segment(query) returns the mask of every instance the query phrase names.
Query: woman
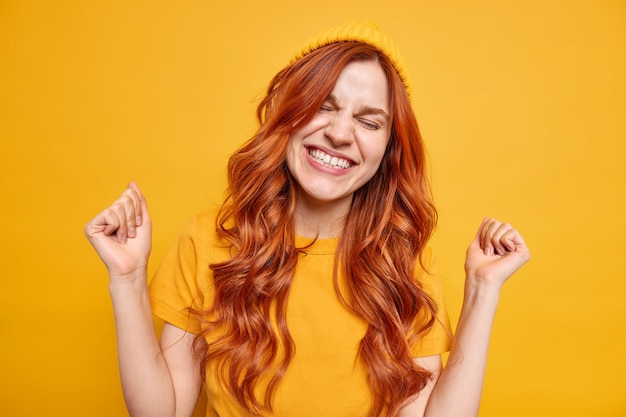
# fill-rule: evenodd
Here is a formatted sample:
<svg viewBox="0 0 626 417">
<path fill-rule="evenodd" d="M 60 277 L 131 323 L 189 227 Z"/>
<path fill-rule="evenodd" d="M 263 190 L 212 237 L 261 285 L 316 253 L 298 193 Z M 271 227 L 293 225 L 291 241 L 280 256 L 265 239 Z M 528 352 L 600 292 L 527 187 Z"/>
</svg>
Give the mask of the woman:
<svg viewBox="0 0 626 417">
<path fill-rule="evenodd" d="M 145 200 L 136 184 L 131 184 L 120 198 L 86 225 L 85 232 L 108 269 L 118 337 L 120 369 L 124 394 L 131 415 L 191 416 L 204 383 L 209 397 L 207 415 L 347 416 L 366 415 L 434 416 L 475 416 L 478 411 L 491 328 L 502 284 L 530 258 L 522 236 L 508 224 L 485 218 L 467 252 L 465 299 L 453 343 L 439 289 L 429 272 L 431 252 L 427 245 L 437 220 L 424 169 L 424 149 L 409 101 L 410 88 L 403 61 L 390 40 L 371 24 L 352 22 L 314 38 L 272 81 L 257 113 L 260 125 L 256 135 L 229 159 L 229 193 L 220 210 L 207 210 L 191 220 L 162 264 L 148 290 L 146 272 L 151 242 L 151 223 Z M 166 321 L 159 341 L 153 328 L 152 313 Z M 451 348 L 447 367 L 442 366 L 441 354 Z"/>
</svg>

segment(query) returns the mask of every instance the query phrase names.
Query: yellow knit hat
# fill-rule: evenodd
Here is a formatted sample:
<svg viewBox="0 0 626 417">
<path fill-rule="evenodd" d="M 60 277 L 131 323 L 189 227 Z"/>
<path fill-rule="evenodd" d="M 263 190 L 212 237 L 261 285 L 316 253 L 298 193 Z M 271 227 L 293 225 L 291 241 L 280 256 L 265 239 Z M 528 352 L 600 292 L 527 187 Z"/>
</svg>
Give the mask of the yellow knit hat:
<svg viewBox="0 0 626 417">
<path fill-rule="evenodd" d="M 375 47 L 389 59 L 395 68 L 409 96 L 410 96 L 410 87 L 407 68 L 404 60 L 398 48 L 389 37 L 382 33 L 380 29 L 376 23 L 369 21 L 351 21 L 339 27 L 327 30 L 321 33 L 309 41 L 292 59 L 289 63 L 293 63 L 307 54 L 319 48 L 330 44 L 349 41 L 355 41 L 364 43 Z"/>
</svg>

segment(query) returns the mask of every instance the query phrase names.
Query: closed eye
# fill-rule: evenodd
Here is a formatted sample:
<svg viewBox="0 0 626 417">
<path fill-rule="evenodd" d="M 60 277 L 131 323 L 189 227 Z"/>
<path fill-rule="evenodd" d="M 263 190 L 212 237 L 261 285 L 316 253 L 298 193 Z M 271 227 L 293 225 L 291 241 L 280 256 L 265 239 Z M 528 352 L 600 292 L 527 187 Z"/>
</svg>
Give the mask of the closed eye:
<svg viewBox="0 0 626 417">
<path fill-rule="evenodd" d="M 357 119 L 359 123 L 367 129 L 372 130 L 376 130 L 380 129 L 381 126 L 378 124 L 365 119 Z"/>
</svg>

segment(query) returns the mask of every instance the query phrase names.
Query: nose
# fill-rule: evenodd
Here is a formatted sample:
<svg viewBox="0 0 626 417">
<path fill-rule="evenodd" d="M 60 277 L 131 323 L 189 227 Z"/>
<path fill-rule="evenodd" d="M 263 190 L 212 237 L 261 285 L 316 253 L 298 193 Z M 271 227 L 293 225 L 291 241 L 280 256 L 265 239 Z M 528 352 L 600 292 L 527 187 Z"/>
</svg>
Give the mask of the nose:
<svg viewBox="0 0 626 417">
<path fill-rule="evenodd" d="M 354 137 L 354 125 L 351 117 L 348 116 L 340 112 L 332 116 L 328 121 L 328 123 L 325 129 L 325 134 L 333 143 L 336 146 L 348 144 L 352 142 Z"/>
</svg>

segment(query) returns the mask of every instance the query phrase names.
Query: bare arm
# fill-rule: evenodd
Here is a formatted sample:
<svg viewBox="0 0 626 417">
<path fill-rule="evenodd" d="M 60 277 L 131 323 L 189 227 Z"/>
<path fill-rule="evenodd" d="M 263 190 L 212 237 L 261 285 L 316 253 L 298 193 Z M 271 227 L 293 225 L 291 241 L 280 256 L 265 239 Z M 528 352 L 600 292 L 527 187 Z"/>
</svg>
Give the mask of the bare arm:
<svg viewBox="0 0 626 417">
<path fill-rule="evenodd" d="M 446 367 L 442 370 L 434 361 L 428 360 L 421 365 L 434 372 L 436 377 L 419 396 L 401 410 L 400 416 L 431 417 L 474 417 L 478 414 L 484 379 L 489 341 L 501 290 L 506 280 L 530 258 L 530 253 L 521 235 L 509 225 L 492 219 L 484 219 L 474 240 L 468 248 L 465 267 L 466 277 L 464 301 L 455 336 L 455 340 Z"/>
<path fill-rule="evenodd" d="M 200 358 L 193 354 L 193 347 L 195 335 L 166 322 L 161 333 L 160 345 L 171 375 L 173 380 L 176 402 L 176 416 L 179 417 L 192 415 L 196 406 L 203 383 L 200 371 Z"/>
<path fill-rule="evenodd" d="M 418 366 L 431 372 L 432 376 L 425 388 L 410 400 L 398 413 L 398 417 L 406 417 L 423 416 L 430 397 L 436 385 L 442 369 L 442 359 L 440 354 L 431 356 L 419 358 L 415 358 L 414 361 Z"/>
<path fill-rule="evenodd" d="M 193 336 L 168 324 L 164 327 L 160 344 L 155 333 L 147 285 L 147 268 L 151 245 L 151 223 L 145 200 L 138 187 L 131 183 L 119 199 L 89 222 L 85 227 L 85 234 L 96 250 L 108 269 L 110 279 L 109 288 L 113 306 L 116 327 L 120 373 L 126 405 L 131 416 L 188 416 L 192 414 L 201 384 L 197 370 L 193 369 L 194 361 L 191 348 Z"/>
</svg>

